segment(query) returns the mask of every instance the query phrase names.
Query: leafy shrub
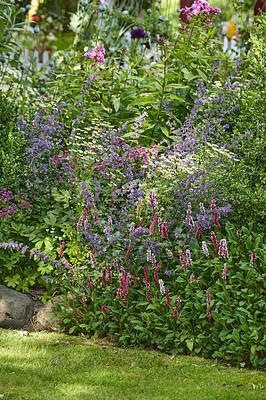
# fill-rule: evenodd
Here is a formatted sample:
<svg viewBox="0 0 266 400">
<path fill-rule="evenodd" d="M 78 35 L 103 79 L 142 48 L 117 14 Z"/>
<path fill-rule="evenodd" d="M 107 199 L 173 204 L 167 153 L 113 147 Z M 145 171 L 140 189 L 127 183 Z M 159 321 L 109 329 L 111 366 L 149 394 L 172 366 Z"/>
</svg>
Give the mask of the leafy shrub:
<svg viewBox="0 0 266 400">
<path fill-rule="evenodd" d="M 220 358 L 245 365 L 247 362 L 257 366 L 265 364 L 264 351 L 263 326 L 265 322 L 264 286 L 265 246 L 262 235 L 255 236 L 252 232 L 252 226 L 238 230 L 234 225 L 227 223 L 225 236 L 216 228 L 216 234 L 207 232 L 177 254 L 174 249 L 168 251 L 168 260 L 158 264 L 158 256 L 151 251 L 145 263 L 139 259 L 138 254 L 127 254 L 125 260 L 116 259 L 111 263 L 97 261 L 93 255 L 81 268 L 73 268 L 64 258 L 63 269 L 64 273 L 60 281 L 60 288 L 64 294 L 64 300 L 71 307 L 71 311 L 66 311 L 58 305 L 62 329 L 66 329 L 71 333 L 81 332 L 97 337 L 106 335 L 116 340 L 121 344 L 134 344 L 157 347 L 171 352 L 204 355 L 202 356 Z"/>
</svg>

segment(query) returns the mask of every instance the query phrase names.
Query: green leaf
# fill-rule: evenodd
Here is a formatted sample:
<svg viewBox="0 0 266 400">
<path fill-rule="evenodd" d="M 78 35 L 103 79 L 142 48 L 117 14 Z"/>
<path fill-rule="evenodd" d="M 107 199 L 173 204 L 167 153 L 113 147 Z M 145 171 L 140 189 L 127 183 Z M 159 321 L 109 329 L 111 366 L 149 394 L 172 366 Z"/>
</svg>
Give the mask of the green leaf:
<svg viewBox="0 0 266 400">
<path fill-rule="evenodd" d="M 157 104 L 158 100 L 157 97 L 151 96 L 145 96 L 140 98 L 139 98 L 133 101 L 128 107 L 129 108 L 131 108 L 136 105 L 144 105 L 156 102 Z"/>
<path fill-rule="evenodd" d="M 191 353 L 193 351 L 194 343 L 194 342 L 190 340 L 186 340 L 186 342 L 187 346 Z"/>
<path fill-rule="evenodd" d="M 199 69 L 197 69 L 197 71 L 201 77 L 206 83 L 208 79 L 206 75 L 206 74 Z"/>
</svg>

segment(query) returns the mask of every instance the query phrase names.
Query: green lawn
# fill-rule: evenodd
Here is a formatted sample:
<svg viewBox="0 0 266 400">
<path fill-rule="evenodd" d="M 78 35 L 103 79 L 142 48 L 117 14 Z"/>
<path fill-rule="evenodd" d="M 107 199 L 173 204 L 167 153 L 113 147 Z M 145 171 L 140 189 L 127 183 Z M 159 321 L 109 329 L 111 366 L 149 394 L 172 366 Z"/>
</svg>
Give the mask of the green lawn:
<svg viewBox="0 0 266 400">
<path fill-rule="evenodd" d="M 214 361 L 189 356 L 175 357 L 155 351 L 146 351 L 135 348 L 120 348 L 103 340 L 94 341 L 79 337 L 72 337 L 61 334 L 42 332 L 30 333 L 30 336 L 22 336 L 16 331 L 0 330 L 0 398 L 18 400 L 27 399 L 31 400 L 110 399 L 120 400 L 127 399 L 157 399 L 167 400 L 172 399 L 193 400 L 191 399 L 239 400 L 266 399 L 266 391 L 265 372 L 252 370 L 242 370 L 219 364 Z"/>
</svg>

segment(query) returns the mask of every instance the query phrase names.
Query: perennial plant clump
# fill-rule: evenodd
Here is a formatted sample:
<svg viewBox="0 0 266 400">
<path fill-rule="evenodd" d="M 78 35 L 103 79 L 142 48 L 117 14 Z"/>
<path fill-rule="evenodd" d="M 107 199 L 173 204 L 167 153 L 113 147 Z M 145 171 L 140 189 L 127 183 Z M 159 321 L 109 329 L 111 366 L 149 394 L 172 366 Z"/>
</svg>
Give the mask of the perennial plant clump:
<svg viewBox="0 0 266 400">
<path fill-rule="evenodd" d="M 56 292 L 62 293 L 67 308 L 57 305 L 62 329 L 75 334 L 81 333 L 96 337 L 108 336 L 120 344 L 153 347 L 169 352 L 216 358 L 242 366 L 249 365 L 260 367 L 265 366 L 265 265 L 264 220 L 266 205 L 265 178 L 265 122 L 262 110 L 265 100 L 264 35 L 266 19 L 262 18 L 250 30 L 249 51 L 234 59 L 228 54 L 222 54 L 222 44 L 214 21 L 221 10 L 210 6 L 206 0 L 196 0 L 192 5 L 181 10 L 177 26 L 160 13 L 160 5 L 147 10 L 148 18 L 142 20 L 133 15 L 108 8 L 104 1 L 82 2 L 69 22 L 75 36 L 68 49 L 55 56 L 45 73 L 34 73 L 33 62 L 26 66 L 18 60 L 19 52 L 12 59 L 10 52 L 15 45 L 5 31 L 0 43 L 0 68 L 5 92 L 0 97 L 0 173 L 0 282 L 24 292 L 34 285 L 45 285 L 48 299 Z M 17 25 L 12 4 L 9 23 L 21 30 L 24 23 Z M 15 92 L 10 77 L 14 67 L 19 96 Z M 32 27 L 36 42 L 42 33 Z M 24 18 L 24 11 L 17 14 Z"/>
</svg>

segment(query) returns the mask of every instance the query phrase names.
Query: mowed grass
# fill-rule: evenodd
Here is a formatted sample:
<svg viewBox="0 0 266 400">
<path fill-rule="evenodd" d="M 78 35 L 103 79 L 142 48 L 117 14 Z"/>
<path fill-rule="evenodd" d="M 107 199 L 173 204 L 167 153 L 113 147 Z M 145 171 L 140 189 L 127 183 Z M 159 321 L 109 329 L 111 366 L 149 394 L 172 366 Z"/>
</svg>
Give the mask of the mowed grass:
<svg viewBox="0 0 266 400">
<path fill-rule="evenodd" d="M 243 370 L 231 367 L 197 357 L 181 356 L 176 357 L 155 351 L 135 348 L 120 348 L 104 340 L 89 340 L 83 337 L 73 337 L 62 334 L 43 332 L 35 332 L 23 337 L 18 331 L 0 330 L 0 399 L 28 400 L 77 400 L 81 399 L 150 400 L 180 400 L 206 399 L 225 400 L 239 400 L 266 399 L 266 375 L 263 371 Z"/>
</svg>

